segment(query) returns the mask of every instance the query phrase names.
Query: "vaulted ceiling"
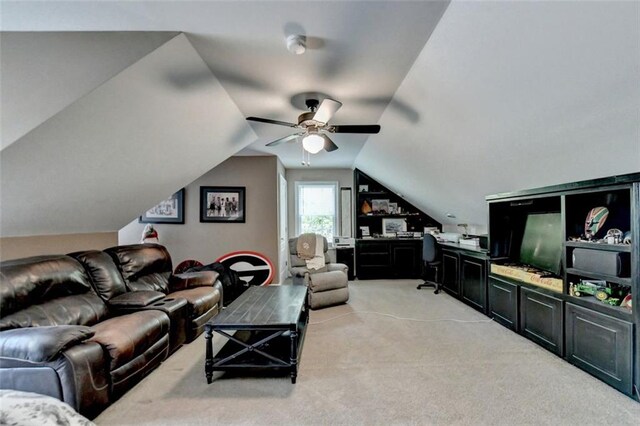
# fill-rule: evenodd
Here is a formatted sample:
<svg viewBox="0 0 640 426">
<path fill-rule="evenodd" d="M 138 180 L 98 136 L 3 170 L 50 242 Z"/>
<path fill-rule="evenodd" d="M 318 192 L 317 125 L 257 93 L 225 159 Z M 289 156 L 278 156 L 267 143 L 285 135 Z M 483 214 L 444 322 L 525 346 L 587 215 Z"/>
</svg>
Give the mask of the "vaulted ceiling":
<svg viewBox="0 0 640 426">
<path fill-rule="evenodd" d="M 288 134 L 287 128 L 245 122 L 250 114 L 292 122 L 301 111 L 301 99 L 311 92 L 341 100 L 345 106 L 335 115 L 335 124 L 381 123 L 382 133 L 371 137 L 334 135 L 340 150 L 312 157 L 314 167 L 359 167 L 445 223 L 468 222 L 482 230 L 486 224 L 485 194 L 640 170 L 640 7 L 638 2 L 403 2 L 381 1 L 297 2 L 255 1 L 227 2 L 58 1 L 38 2 L 2 1 L 0 46 L 2 103 L 0 167 L 0 234 L 6 236 L 118 230 L 147 208 L 236 153 L 277 154 L 289 168 L 299 165 L 300 148 L 293 143 L 271 150 L 263 146 L 269 140 Z M 309 50 L 296 57 L 285 50 L 286 34 L 306 34 Z M 447 211 L 458 217 L 447 220 Z"/>
</svg>

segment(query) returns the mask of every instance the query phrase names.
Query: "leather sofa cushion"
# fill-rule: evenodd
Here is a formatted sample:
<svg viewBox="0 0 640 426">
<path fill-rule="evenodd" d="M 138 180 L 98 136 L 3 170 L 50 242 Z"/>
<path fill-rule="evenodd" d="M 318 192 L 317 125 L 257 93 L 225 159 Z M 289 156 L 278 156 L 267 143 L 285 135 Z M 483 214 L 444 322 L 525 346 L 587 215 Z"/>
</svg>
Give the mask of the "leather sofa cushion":
<svg viewBox="0 0 640 426">
<path fill-rule="evenodd" d="M 111 256 L 104 252 L 95 250 L 86 251 L 70 253 L 69 255 L 79 261 L 84 267 L 90 277 L 95 289 L 103 300 L 107 301 L 127 291 L 126 285 L 118 269 Z"/>
<path fill-rule="evenodd" d="M 158 244 L 135 244 L 113 247 L 105 250 L 113 259 L 120 271 L 129 289 L 134 291 L 141 290 L 147 290 L 160 291 L 166 294 L 168 291 L 168 281 L 172 271 L 172 265 L 171 258 L 165 247 Z"/>
<path fill-rule="evenodd" d="M 83 294 L 63 297 L 28 307 L 18 312 L 0 318 L 0 331 L 15 328 L 64 325 L 78 325 L 91 326 L 108 317 L 108 309 L 106 305 L 95 292 L 91 291 Z M 4 315 L 4 311 L 0 314 Z"/>
<path fill-rule="evenodd" d="M 92 327 L 96 334 L 90 340 L 99 343 L 109 353 L 110 363 L 110 372 L 117 369 L 145 352 L 169 333 L 169 318 L 164 312 L 153 310 L 147 310 L 126 315 L 115 317 L 102 322 Z"/>
<path fill-rule="evenodd" d="M 168 297 L 175 298 L 182 298 L 186 299 L 189 306 L 191 318 L 198 317 L 204 314 L 217 304 L 220 300 L 220 291 L 218 288 L 208 287 L 200 287 L 191 289 L 177 291 L 169 294 Z"/>
<path fill-rule="evenodd" d="M 45 362 L 53 360 L 65 349 L 88 339 L 94 335 L 93 329 L 85 326 L 48 326 L 43 327 L 33 327 L 3 331 L 0 335 L 0 357 L 15 358 L 36 362 Z"/>
<path fill-rule="evenodd" d="M 135 291 L 122 294 L 110 300 L 110 307 L 117 309 L 120 308 L 125 308 L 144 307 L 165 298 L 165 294 L 161 292 L 142 290 L 144 291 Z"/>
<path fill-rule="evenodd" d="M 71 257 L 62 255 L 52 255 L 48 256 L 39 256 L 0 262 L 0 313 L 3 317 L 34 305 L 65 296 L 82 294 L 92 291 L 89 278 L 81 264 Z"/>
<path fill-rule="evenodd" d="M 169 287 L 170 291 L 177 291 L 185 289 L 208 286 L 210 287 L 214 285 L 219 276 L 219 273 L 215 271 L 200 271 L 196 272 L 188 272 L 171 276 L 169 282 Z"/>
</svg>

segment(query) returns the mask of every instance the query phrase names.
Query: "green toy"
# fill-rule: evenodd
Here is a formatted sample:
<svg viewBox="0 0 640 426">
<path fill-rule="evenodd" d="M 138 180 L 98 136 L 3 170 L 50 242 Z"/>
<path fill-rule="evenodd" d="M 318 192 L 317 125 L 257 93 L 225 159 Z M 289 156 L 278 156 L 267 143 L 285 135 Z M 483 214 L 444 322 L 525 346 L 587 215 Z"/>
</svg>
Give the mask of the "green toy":
<svg viewBox="0 0 640 426">
<path fill-rule="evenodd" d="M 628 292 L 628 288 L 614 283 L 609 283 L 604 280 L 582 280 L 577 284 L 573 284 L 573 295 L 579 297 L 587 295 L 590 295 L 603 302 L 616 307 Z"/>
</svg>

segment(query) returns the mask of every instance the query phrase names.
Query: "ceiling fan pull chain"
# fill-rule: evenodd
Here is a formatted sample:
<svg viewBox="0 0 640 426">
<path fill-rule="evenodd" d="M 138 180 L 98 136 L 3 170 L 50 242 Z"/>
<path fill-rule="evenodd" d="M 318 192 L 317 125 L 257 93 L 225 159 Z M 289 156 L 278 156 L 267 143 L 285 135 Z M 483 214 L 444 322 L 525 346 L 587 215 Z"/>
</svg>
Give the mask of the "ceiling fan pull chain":
<svg viewBox="0 0 640 426">
<path fill-rule="evenodd" d="M 302 144 L 300 144 L 301 148 L 302 156 L 302 160 L 301 162 L 304 167 L 306 165 L 305 158 L 305 150 Z"/>
</svg>

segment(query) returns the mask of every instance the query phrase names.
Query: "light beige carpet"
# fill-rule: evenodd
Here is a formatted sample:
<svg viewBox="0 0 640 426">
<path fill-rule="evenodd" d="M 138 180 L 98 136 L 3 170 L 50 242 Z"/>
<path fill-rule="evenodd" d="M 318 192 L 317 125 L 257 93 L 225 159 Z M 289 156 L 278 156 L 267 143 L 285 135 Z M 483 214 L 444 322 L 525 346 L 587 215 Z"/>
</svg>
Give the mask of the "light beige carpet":
<svg viewBox="0 0 640 426">
<path fill-rule="evenodd" d="M 355 281 L 350 284 L 351 298 L 349 304 L 312 312 L 301 361 L 297 384 L 292 385 L 288 376 L 264 378 L 220 376 L 209 386 L 204 377 L 204 336 L 176 352 L 155 371 L 94 421 L 99 425 L 211 425 L 215 424 L 280 425 L 319 424 L 361 425 L 405 424 L 508 425 L 536 424 L 547 425 L 640 424 L 640 404 L 614 390 L 603 383 L 445 294 L 434 295 L 431 289 L 415 290 L 416 280 Z"/>
</svg>

